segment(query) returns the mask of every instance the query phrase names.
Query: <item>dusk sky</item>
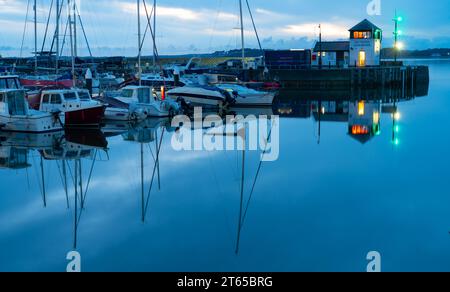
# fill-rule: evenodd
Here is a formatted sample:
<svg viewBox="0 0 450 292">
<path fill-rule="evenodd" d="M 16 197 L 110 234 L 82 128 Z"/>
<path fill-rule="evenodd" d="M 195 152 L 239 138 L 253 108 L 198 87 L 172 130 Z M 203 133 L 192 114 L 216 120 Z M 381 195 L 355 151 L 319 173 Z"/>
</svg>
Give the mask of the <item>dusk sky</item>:
<svg viewBox="0 0 450 292">
<path fill-rule="evenodd" d="M 367 6 L 371 0 L 344 0 L 340 1 L 322 0 L 311 1 L 301 0 L 249 0 L 264 48 L 275 49 L 310 48 L 318 37 L 318 23 L 323 25 L 323 36 L 325 40 L 343 39 L 349 37 L 346 30 L 366 17 L 384 30 L 384 47 L 392 45 L 393 19 L 395 8 L 405 19 L 401 24 L 402 36 L 406 48 L 415 49 L 450 47 L 450 23 L 449 19 L 450 1 L 446 0 L 423 1 L 415 0 L 381 0 L 381 16 L 367 15 Z M 238 27 L 239 0 L 193 0 L 187 1 L 159 0 L 157 12 L 157 37 L 159 54 L 199 53 L 240 48 L 240 41 Z M 81 14 L 89 41 L 95 55 L 136 55 L 137 31 L 136 0 L 97 0 L 93 1 L 81 0 L 80 4 Z M 17 56 L 20 51 L 27 9 L 27 0 L 0 0 L 0 56 Z M 42 44 L 47 16 L 51 0 L 38 0 L 39 44 Z M 33 47 L 32 5 L 30 8 L 22 56 L 29 55 Z M 247 47 L 258 47 L 247 10 L 245 10 L 245 22 Z M 148 36 L 143 54 L 150 54 L 152 46 Z M 80 36 L 79 43 L 82 53 L 86 55 L 86 44 Z M 50 28 L 51 33 L 54 28 L 52 21 Z M 142 16 L 143 30 L 145 20 Z"/>
</svg>

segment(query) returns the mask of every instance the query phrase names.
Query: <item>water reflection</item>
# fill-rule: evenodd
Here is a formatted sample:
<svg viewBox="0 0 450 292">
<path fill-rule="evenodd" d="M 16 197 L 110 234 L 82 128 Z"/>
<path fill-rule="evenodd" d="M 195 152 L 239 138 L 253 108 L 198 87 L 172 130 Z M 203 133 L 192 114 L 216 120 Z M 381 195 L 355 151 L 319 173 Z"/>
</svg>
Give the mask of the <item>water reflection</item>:
<svg viewBox="0 0 450 292">
<path fill-rule="evenodd" d="M 0 178 L 3 185 L 8 183 L 9 174 L 37 169 L 39 174 L 36 186 L 30 189 L 33 194 L 43 196 L 40 209 L 33 208 L 36 213 L 43 214 L 53 207 L 70 211 L 70 222 L 64 222 L 64 214 L 48 216 L 29 228 L 62 221 L 64 231 L 70 230 L 70 244 L 60 240 L 65 232 L 49 231 L 48 238 L 37 236 L 37 240 L 44 243 L 51 241 L 63 245 L 57 257 L 64 263 L 64 253 L 70 249 L 83 250 L 92 270 L 259 270 L 307 270 L 316 262 L 300 252 L 297 244 L 304 244 L 308 253 L 321 254 L 327 245 L 328 224 L 336 224 L 346 216 L 325 219 L 314 214 L 317 210 L 336 215 L 336 206 L 320 207 L 336 200 L 326 194 L 321 175 L 336 187 L 336 196 L 346 203 L 356 201 L 364 206 L 369 195 L 349 198 L 347 185 L 339 185 L 351 176 L 370 175 L 364 172 L 373 160 L 346 169 L 322 165 L 319 158 L 323 153 L 325 161 L 340 151 L 342 159 L 336 158 L 342 165 L 365 151 L 386 151 L 375 142 L 388 137 L 394 145 L 400 144 L 399 127 L 403 113 L 414 107 L 414 100 L 428 100 L 416 91 L 380 90 L 351 92 L 343 90 L 281 92 L 272 108 L 232 109 L 231 114 L 246 116 L 280 114 L 282 156 L 280 161 L 268 164 L 260 161 L 260 154 L 245 149 L 226 152 L 174 152 L 169 141 L 178 129 L 171 127 L 171 119 L 149 119 L 141 123 L 109 123 L 101 131 L 67 132 L 35 135 L 0 133 Z M 248 127 L 236 127 L 234 132 L 223 132 L 237 142 L 249 139 Z M 60 206 L 48 199 L 54 193 L 47 190 L 50 181 L 65 198 L 64 205 Z M 15 260 L 0 262 L 0 270 L 28 268 L 15 266 Z M 5 196 L 1 199 L 7 209 L 20 205 Z M 39 265 L 39 270 L 58 270 L 59 266 L 53 263 Z M 314 133 L 314 141 L 308 140 L 302 132 L 308 126 Z M 55 251 L 48 247 L 38 257 L 55 257 Z M 324 147 L 325 139 L 331 136 L 336 142 L 333 149 Z M 29 236 L 18 228 L 16 240 L 26 241 Z M 339 205 L 347 217 L 358 212 L 348 207 Z M 23 251 L 22 247 L 11 247 L 12 253 L 19 258 Z M 350 266 L 336 264 L 326 266 L 336 270 L 345 270 Z M 108 257 L 111 253 L 118 254 L 117 264 L 109 263 Z M 204 135 L 211 134 L 211 129 L 194 129 Z M 56 175 L 47 170 L 50 165 L 56 166 Z M 9 234 L 0 232 L 1 242 L 5 241 Z M 120 180 L 121 189 L 115 190 L 116 182 L 108 180 Z M 346 241 L 335 250 L 345 250 L 342 246 L 351 244 Z M 85 230 L 91 231 L 91 236 L 82 236 Z M 218 216 L 220 212 L 226 213 L 226 220 Z M 325 125 L 337 126 L 330 132 Z M 89 254 L 89 250 L 96 248 L 96 253 Z M 317 192 L 323 193 L 325 198 L 317 196 Z M 355 214 L 363 221 L 365 216 Z M 216 191 L 224 196 L 215 197 Z M 382 152 L 392 160 L 392 155 Z M 361 244 L 364 250 L 370 246 Z M 353 144 L 365 146 L 355 148 Z M 287 254 L 295 258 L 292 262 Z M 415 141 L 419 138 L 408 136 Z M 327 176 L 332 171 L 333 177 Z"/>
</svg>

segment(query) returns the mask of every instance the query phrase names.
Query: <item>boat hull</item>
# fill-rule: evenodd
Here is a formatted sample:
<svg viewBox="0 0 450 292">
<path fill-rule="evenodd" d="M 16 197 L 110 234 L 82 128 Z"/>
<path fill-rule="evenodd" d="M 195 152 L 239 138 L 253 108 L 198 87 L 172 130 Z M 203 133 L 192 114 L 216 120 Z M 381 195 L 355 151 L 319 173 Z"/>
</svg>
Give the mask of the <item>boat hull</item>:
<svg viewBox="0 0 450 292">
<path fill-rule="evenodd" d="M 58 87 L 71 88 L 73 85 L 73 80 L 51 80 L 41 79 L 43 80 L 37 79 L 19 79 L 22 86 L 44 87 Z"/>
<path fill-rule="evenodd" d="M 241 106 L 257 107 L 259 106 L 263 107 L 268 106 L 272 106 L 274 98 L 275 98 L 275 94 L 271 93 L 266 93 L 264 94 L 253 95 L 243 96 L 239 96 L 236 98 L 234 106 L 238 107 Z"/>
<path fill-rule="evenodd" d="M 102 122 L 105 115 L 106 106 L 100 105 L 100 106 L 65 112 L 65 123 L 66 127 L 80 127 L 99 126 Z"/>
<path fill-rule="evenodd" d="M 213 108 L 222 108 L 224 105 L 224 99 L 220 99 L 215 97 L 205 96 L 188 95 L 182 94 L 173 94 L 168 96 L 174 100 L 178 100 L 180 98 L 184 100 L 185 102 L 189 103 L 193 106 L 197 106 Z"/>
<path fill-rule="evenodd" d="M 62 122 L 63 118 L 58 119 L 55 115 L 49 114 L 43 114 L 45 115 L 33 116 L 16 116 L 0 115 L 0 131 L 11 132 L 38 133 L 44 133 L 46 132 L 61 131 L 63 128 Z"/>
</svg>

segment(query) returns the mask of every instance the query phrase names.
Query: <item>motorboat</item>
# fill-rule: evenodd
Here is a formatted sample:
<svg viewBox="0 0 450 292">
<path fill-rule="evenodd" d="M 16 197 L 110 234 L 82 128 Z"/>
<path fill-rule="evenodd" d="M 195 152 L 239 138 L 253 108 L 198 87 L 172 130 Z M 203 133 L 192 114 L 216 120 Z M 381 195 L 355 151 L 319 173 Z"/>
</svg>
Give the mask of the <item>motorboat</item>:
<svg viewBox="0 0 450 292">
<path fill-rule="evenodd" d="M 178 101 L 195 106 L 218 108 L 223 108 L 235 104 L 235 99 L 229 91 L 220 88 L 216 86 L 211 86 L 197 85 L 195 86 L 191 85 L 173 89 L 167 92 L 167 96 L 172 99 Z"/>
<path fill-rule="evenodd" d="M 137 120 L 144 119 L 147 117 L 168 117 L 177 114 L 179 110 L 178 104 L 169 100 L 160 100 L 153 91 L 153 88 L 148 86 L 128 86 L 123 88 L 120 92 L 114 93 L 105 93 L 100 100 L 109 105 L 104 116 L 106 120 Z"/>
<path fill-rule="evenodd" d="M 0 90 L 0 131 L 21 132 L 37 133 L 57 131 L 62 130 L 64 124 L 65 118 L 59 111 L 48 112 L 38 111 L 31 109 L 26 99 L 24 90 L 10 89 L 6 89 Z"/>
<path fill-rule="evenodd" d="M 215 85 L 219 88 L 225 90 L 231 93 L 235 99 L 235 106 L 249 106 L 253 107 L 258 106 L 272 106 L 275 97 L 275 93 L 271 92 L 258 91 L 238 84 L 228 83 L 221 83 Z"/>
<path fill-rule="evenodd" d="M 56 112 L 63 112 L 65 115 L 65 127 L 98 127 L 104 118 L 106 106 L 100 102 L 92 99 L 88 91 L 80 89 L 61 89 L 59 90 L 46 90 L 42 91 L 39 109 L 41 111 L 53 113 Z"/>
</svg>

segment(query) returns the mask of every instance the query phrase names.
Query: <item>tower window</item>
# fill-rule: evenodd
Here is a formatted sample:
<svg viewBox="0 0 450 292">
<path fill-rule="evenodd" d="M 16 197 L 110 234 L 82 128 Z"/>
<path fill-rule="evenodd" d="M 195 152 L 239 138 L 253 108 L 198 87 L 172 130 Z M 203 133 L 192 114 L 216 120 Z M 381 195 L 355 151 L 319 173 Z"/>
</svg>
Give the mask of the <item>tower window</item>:
<svg viewBox="0 0 450 292">
<path fill-rule="evenodd" d="M 353 32 L 353 38 L 356 39 L 368 39 L 372 38 L 372 33 L 368 31 L 363 32 L 361 31 L 357 31 Z"/>
</svg>

